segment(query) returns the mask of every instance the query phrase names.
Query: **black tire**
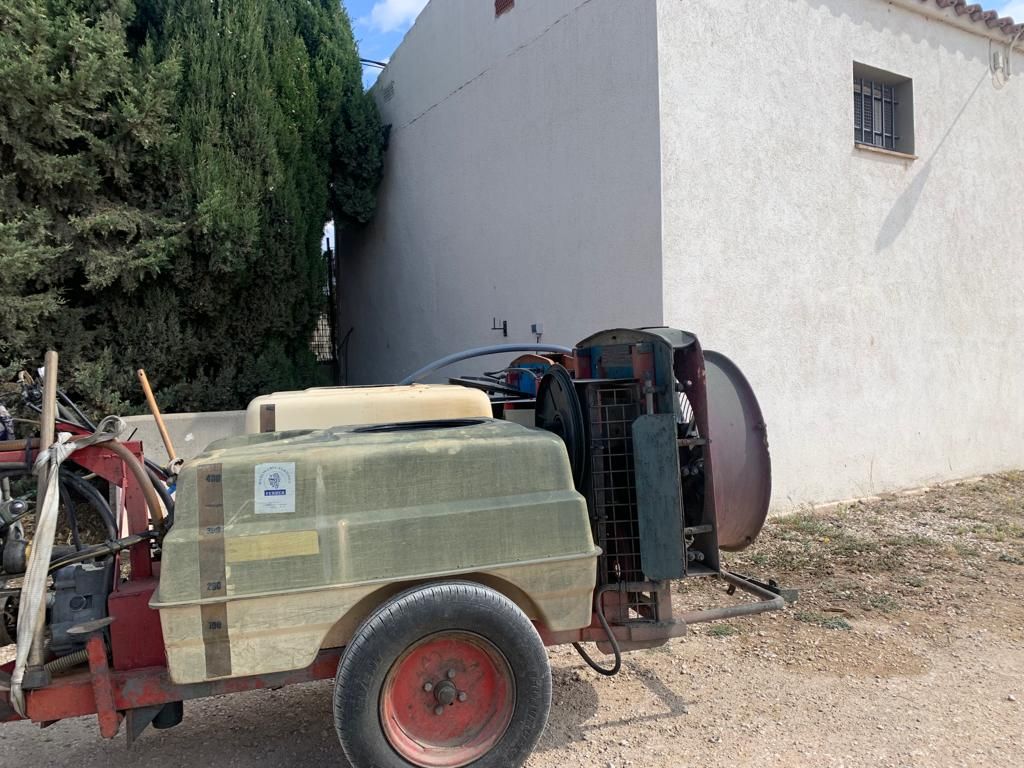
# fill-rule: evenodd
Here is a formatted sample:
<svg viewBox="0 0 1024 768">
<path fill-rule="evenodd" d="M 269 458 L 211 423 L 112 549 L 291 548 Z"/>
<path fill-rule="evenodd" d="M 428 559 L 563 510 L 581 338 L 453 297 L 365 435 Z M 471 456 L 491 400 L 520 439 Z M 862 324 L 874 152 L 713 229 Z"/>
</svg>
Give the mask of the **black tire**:
<svg viewBox="0 0 1024 768">
<path fill-rule="evenodd" d="M 383 604 L 362 623 L 340 660 L 336 677 L 333 704 L 335 727 L 345 754 L 353 768 L 420 768 L 437 764 L 389 740 L 408 732 L 402 718 L 417 719 L 413 726 L 424 723 L 430 728 L 430 715 L 459 729 L 461 715 L 486 723 L 466 725 L 475 734 L 486 728 L 486 740 L 454 744 L 462 735 L 451 741 L 426 742 L 444 764 L 482 768 L 512 768 L 523 765 L 543 732 L 550 711 L 551 673 L 545 647 L 529 619 L 512 601 L 494 590 L 469 582 L 444 582 L 411 589 Z M 461 648 L 460 642 L 475 650 L 477 645 L 486 660 L 437 676 L 420 661 L 444 658 L 437 648 Z M 493 666 L 495 686 L 487 686 L 479 669 Z M 437 686 L 419 688 L 412 685 L 413 680 L 437 678 Z M 470 686 L 473 693 L 458 692 L 459 700 L 447 702 L 460 683 Z M 430 696 L 449 706 L 466 707 L 443 711 Z M 443 667 L 459 663 L 448 660 L 437 662 Z M 410 677 L 412 668 L 425 677 Z"/>
</svg>

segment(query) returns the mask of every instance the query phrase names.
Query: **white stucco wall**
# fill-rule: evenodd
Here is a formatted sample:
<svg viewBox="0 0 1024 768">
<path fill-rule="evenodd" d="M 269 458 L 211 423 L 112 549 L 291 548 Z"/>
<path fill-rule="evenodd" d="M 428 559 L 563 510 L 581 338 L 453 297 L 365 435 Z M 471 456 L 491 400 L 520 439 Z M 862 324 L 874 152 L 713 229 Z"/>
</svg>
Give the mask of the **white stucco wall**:
<svg viewBox="0 0 1024 768">
<path fill-rule="evenodd" d="M 378 217 L 350 246 L 340 243 L 342 334 L 354 327 L 349 346 L 350 383 L 388 382 L 447 352 L 488 343 L 531 341 L 530 324 L 543 323 L 544 341 L 568 344 L 601 328 L 662 323 L 690 330 L 741 365 L 761 399 L 773 448 L 775 509 L 862 495 L 1024 465 L 1024 56 L 1014 55 L 1017 78 L 999 92 L 988 77 L 989 42 L 967 18 L 918 0 L 518 0 L 512 13 L 495 20 L 492 3 L 432 0 L 394 56 L 375 92 L 393 132 Z M 916 160 L 903 160 L 853 148 L 852 66 L 855 61 L 914 78 Z M 493 318 L 509 321 L 509 339 L 490 329 Z"/>
<path fill-rule="evenodd" d="M 390 382 L 448 352 L 491 343 L 534 341 L 530 324 L 543 323 L 543 341 L 570 345 L 600 328 L 657 324 L 661 319 L 660 176 L 655 3 L 602 0 L 518 0 L 513 11 L 495 20 L 493 3 L 434 0 L 426 7 L 374 88 L 386 123 L 393 125 L 377 219 L 348 247 L 340 241 L 342 336 L 352 327 L 348 353 L 350 383 Z M 491 329 L 493 319 L 509 321 L 509 338 Z M 465 363 L 453 369 L 461 373 L 475 372 Z"/>
<path fill-rule="evenodd" d="M 1014 69 L 1022 74 L 1000 92 L 990 83 L 988 39 L 885 2 L 838 0 L 658 0 L 664 214 L 664 302 L 666 323 L 697 331 L 705 345 L 730 355 L 744 370 L 762 401 L 773 451 L 776 507 L 855 496 L 1024 465 L 1024 57 L 1015 56 Z M 854 60 L 914 78 L 917 161 L 906 161 L 854 149 L 851 80 Z"/>
</svg>

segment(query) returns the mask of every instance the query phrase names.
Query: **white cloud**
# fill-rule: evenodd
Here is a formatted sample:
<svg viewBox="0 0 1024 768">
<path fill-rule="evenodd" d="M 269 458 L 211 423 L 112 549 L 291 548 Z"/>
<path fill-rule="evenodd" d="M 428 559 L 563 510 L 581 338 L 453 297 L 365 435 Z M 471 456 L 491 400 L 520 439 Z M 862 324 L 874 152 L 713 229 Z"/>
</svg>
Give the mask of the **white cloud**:
<svg viewBox="0 0 1024 768">
<path fill-rule="evenodd" d="M 368 22 L 371 27 L 381 33 L 387 33 L 408 27 L 415 19 L 426 5 L 429 0 L 380 0 L 375 3 L 370 12 Z"/>
</svg>

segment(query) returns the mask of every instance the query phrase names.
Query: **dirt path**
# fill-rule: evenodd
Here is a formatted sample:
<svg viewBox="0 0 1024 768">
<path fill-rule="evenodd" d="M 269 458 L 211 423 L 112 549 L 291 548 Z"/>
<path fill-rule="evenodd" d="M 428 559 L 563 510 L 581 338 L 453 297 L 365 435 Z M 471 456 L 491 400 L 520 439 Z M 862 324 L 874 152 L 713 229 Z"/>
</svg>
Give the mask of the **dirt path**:
<svg viewBox="0 0 1024 768">
<path fill-rule="evenodd" d="M 801 590 L 800 602 L 780 614 L 694 628 L 690 636 L 653 651 L 630 654 L 618 678 L 599 679 L 569 650 L 553 649 L 554 693 L 552 720 L 528 768 L 580 766 L 648 768 L 774 766 L 1024 766 L 1024 472 L 959 486 L 772 520 L 755 549 L 729 559 L 734 570 L 768 576 Z M 102 743 L 90 718 L 60 724 L 42 731 L 28 724 L 0 725 L 0 765 L 33 768 L 44 766 L 278 766 L 283 764 L 344 766 L 331 725 L 329 682 L 186 704 L 186 721 L 175 730 L 147 733 L 130 753 L 122 742 Z M 720 593 L 709 584 L 679 592 L 679 607 L 712 602 Z"/>
</svg>

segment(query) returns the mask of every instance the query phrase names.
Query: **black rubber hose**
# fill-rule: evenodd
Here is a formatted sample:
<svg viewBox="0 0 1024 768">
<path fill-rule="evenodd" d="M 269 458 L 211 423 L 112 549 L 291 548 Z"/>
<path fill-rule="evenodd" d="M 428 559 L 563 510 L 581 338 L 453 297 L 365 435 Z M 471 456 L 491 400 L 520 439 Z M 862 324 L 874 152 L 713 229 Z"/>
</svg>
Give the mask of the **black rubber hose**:
<svg viewBox="0 0 1024 768">
<path fill-rule="evenodd" d="M 58 389 L 57 393 L 67 406 L 77 415 L 80 420 L 80 424 L 93 432 L 97 429 L 96 424 L 84 414 L 74 401 L 62 390 Z"/>
<path fill-rule="evenodd" d="M 77 518 L 76 510 L 63 477 L 58 488 L 64 506 L 75 549 L 80 551 L 82 546 Z M 30 474 L 31 470 L 28 466 L 9 463 L 0 463 L 0 479 L 10 476 Z"/>
<path fill-rule="evenodd" d="M 117 523 L 114 515 L 110 508 L 109 504 L 102 494 L 96 487 L 73 472 L 65 471 L 62 467 L 60 479 L 68 481 L 70 487 L 86 499 L 96 510 L 104 521 L 110 539 L 116 539 L 118 535 Z"/>
<path fill-rule="evenodd" d="M 622 658 L 620 646 L 609 625 L 604 613 L 601 599 L 604 593 L 615 587 L 605 587 L 599 590 L 595 596 L 594 607 L 599 621 L 606 634 L 614 656 L 614 662 L 612 667 L 608 668 L 603 667 L 592 659 L 579 642 L 572 642 L 573 646 L 586 663 L 596 672 L 605 676 L 614 676 L 620 671 Z"/>
<path fill-rule="evenodd" d="M 156 472 L 148 466 L 149 462 L 147 460 L 146 470 L 153 486 L 165 507 L 167 512 L 165 520 L 165 527 L 170 528 L 174 521 L 174 515 L 175 503 L 167 487 Z"/>
<path fill-rule="evenodd" d="M 52 572 L 68 565 L 87 560 L 104 558 L 121 552 L 141 542 L 156 538 L 157 532 L 151 530 L 143 534 L 137 534 L 118 540 L 105 542 L 101 544 L 91 545 L 81 551 L 68 553 L 58 559 L 52 560 L 48 571 Z"/>
<path fill-rule="evenodd" d="M 83 429 L 88 429 L 85 425 L 78 422 L 74 417 L 74 413 L 65 406 L 58 402 L 57 405 L 57 416 L 56 420 L 58 424 L 58 429 L 60 424 L 64 424 Z"/>
<path fill-rule="evenodd" d="M 154 461 L 148 458 L 144 458 L 145 467 L 150 470 L 162 479 L 167 479 L 168 477 L 166 470 Z M 125 442 L 131 442 L 129 440 Z"/>
<path fill-rule="evenodd" d="M 21 466 L 12 464 L 0 464 L 0 480 L 7 478 L 15 478 L 15 477 L 31 475 L 31 469 L 25 466 Z"/>
<path fill-rule="evenodd" d="M 74 546 L 77 551 L 81 550 L 82 546 L 75 505 L 68 489 L 66 481 L 61 479 L 59 483 L 59 489 L 60 497 L 65 509 L 65 513 L 71 533 Z"/>
<path fill-rule="evenodd" d="M 92 506 L 96 507 L 107 523 L 106 527 L 111 534 L 109 538 L 115 538 L 117 533 L 113 515 L 100 492 L 92 485 L 69 471 L 61 471 L 62 490 L 64 481 L 70 482 L 77 491 L 89 501 Z M 154 488 L 167 510 L 167 525 L 173 524 L 174 514 L 174 501 L 166 486 L 160 478 L 158 472 L 147 466 L 147 473 Z M 5 463 L 0 463 L 0 479 L 10 476 L 22 475 L 31 473 L 31 468 L 25 464 Z M 76 547 L 80 544 L 77 535 L 77 518 L 71 525 L 73 536 L 76 536 Z M 105 502 L 101 508 L 96 505 L 99 499 Z M 74 509 L 69 506 L 72 515 Z"/>
</svg>

